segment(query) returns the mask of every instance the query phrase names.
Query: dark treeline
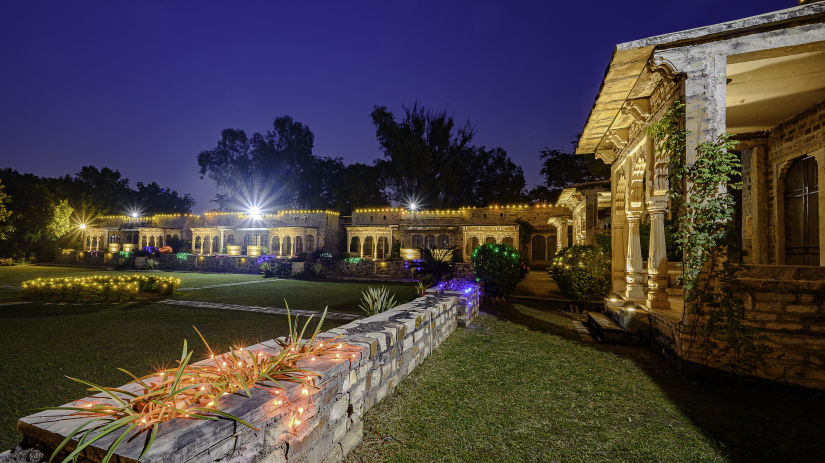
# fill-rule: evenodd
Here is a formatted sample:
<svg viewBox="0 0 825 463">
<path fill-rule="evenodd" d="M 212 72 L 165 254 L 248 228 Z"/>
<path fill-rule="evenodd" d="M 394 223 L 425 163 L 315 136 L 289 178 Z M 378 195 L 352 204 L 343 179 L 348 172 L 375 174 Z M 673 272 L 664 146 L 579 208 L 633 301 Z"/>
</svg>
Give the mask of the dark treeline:
<svg viewBox="0 0 825 463">
<path fill-rule="evenodd" d="M 78 223 L 93 220 L 97 215 L 137 213 L 148 214 L 163 212 L 190 212 L 196 202 L 187 194 L 181 195 L 172 189 L 162 188 L 154 182 L 147 184 L 139 182 L 132 188 L 128 179 L 115 170 L 85 166 L 74 176 L 50 178 L 20 173 L 11 169 L 0 169 L 0 183 L 2 187 L 0 200 L 0 256 L 35 257 L 39 259 L 49 259 L 60 246 L 72 246 L 78 238 L 76 231 Z"/>
<path fill-rule="evenodd" d="M 512 161 L 501 147 L 489 148 L 473 145 L 475 130 L 469 121 L 459 124 L 444 111 L 432 111 L 416 103 L 397 116 L 382 106 L 376 106 L 370 115 L 375 128 L 376 137 L 383 156 L 370 164 L 345 164 L 341 157 L 326 157 L 313 154 L 314 136 L 310 128 L 288 116 L 277 117 L 268 132 L 249 135 L 241 129 L 225 129 L 215 147 L 198 154 L 197 160 L 202 178 L 206 176 L 227 193 L 217 195 L 215 201 L 221 209 L 242 210 L 253 206 L 268 210 L 287 208 L 332 209 L 347 214 L 357 207 L 377 207 L 414 201 L 426 208 L 453 208 L 463 206 L 551 201 L 564 185 L 605 178 L 609 172 L 601 162 L 557 150 L 546 149 L 542 153 L 542 171 L 547 183 L 526 192 L 523 169 Z"/>
</svg>

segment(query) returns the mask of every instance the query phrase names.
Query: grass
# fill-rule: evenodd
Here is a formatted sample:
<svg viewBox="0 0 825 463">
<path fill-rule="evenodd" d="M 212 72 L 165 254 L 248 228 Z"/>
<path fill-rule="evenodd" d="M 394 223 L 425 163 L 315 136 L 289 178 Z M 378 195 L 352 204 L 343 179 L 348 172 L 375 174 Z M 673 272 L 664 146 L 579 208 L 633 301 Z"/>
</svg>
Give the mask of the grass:
<svg viewBox="0 0 825 463">
<path fill-rule="evenodd" d="M 522 301 L 511 306 L 503 304 L 484 308 L 496 315 L 482 314 L 469 329 L 459 329 L 388 397 L 364 417 L 364 441 L 346 457 L 348 462 L 429 462 L 672 461 L 825 461 L 820 435 L 825 426 L 825 394 L 765 382 L 726 377 L 682 377 L 663 358 L 641 346 L 609 346 L 582 342 L 573 330 L 570 317 L 548 305 Z"/>
<path fill-rule="evenodd" d="M 181 292 L 177 293 L 175 299 L 264 306 L 283 307 L 285 297 L 289 303 L 290 308 L 321 311 L 327 305 L 331 312 L 363 313 L 358 305 L 362 296 L 361 292 L 370 286 L 387 286 L 391 293 L 395 293 L 398 303 L 405 303 L 415 298 L 416 290 L 412 284 L 400 283 L 320 282 L 297 280 L 272 280 L 263 283 L 238 287 L 224 287 Z"/>
<path fill-rule="evenodd" d="M 82 386 L 68 379 L 64 375 L 77 377 L 103 385 L 118 386 L 130 380 L 116 368 L 121 367 L 138 374 L 149 373 L 161 366 L 159 362 L 166 361 L 169 367 L 179 356 L 184 337 L 195 350 L 194 360 L 204 358 L 205 351 L 192 326 L 196 325 L 216 351 L 223 352 L 229 345 L 240 341 L 247 345 L 288 334 L 286 317 L 259 313 L 202 309 L 147 303 L 118 304 L 104 304 L 80 306 L 27 304 L 0 308 L 0 352 L 4 353 L 0 367 L 0 449 L 12 448 L 20 439 L 14 428 L 17 418 L 30 414 L 35 408 L 61 405 L 71 400 L 88 395 Z M 341 323 L 327 322 L 325 330 Z"/>
</svg>

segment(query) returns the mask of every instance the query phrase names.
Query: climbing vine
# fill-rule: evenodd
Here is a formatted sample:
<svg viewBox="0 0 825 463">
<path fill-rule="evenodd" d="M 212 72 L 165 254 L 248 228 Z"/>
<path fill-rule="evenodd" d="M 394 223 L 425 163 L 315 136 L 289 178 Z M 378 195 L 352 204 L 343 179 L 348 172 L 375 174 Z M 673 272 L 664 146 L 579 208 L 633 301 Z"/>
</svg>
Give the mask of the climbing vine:
<svg viewBox="0 0 825 463">
<path fill-rule="evenodd" d="M 671 215 L 667 225 L 678 249 L 682 253 L 683 271 L 680 281 L 684 291 L 685 308 L 692 317 L 689 352 L 697 340 L 701 341 L 706 358 L 713 354 L 717 360 L 722 360 L 717 354 L 723 349 L 729 356 L 728 366 L 735 370 L 751 370 L 757 367 L 764 349 L 757 345 L 758 331 L 745 322 L 744 302 L 736 296 L 736 274 L 739 268 L 729 260 L 727 241 L 732 237 L 735 214 L 735 201 L 730 191 L 741 189 L 741 162 L 733 150 L 737 143 L 730 134 L 723 134 L 715 140 L 701 143 L 697 148 L 696 160 L 691 166 L 685 163 L 686 138 L 688 133 L 682 126 L 684 105 L 677 101 L 659 122 L 651 125 L 647 132 L 655 142 L 656 155 L 666 155 L 668 160 L 669 195 Z"/>
</svg>

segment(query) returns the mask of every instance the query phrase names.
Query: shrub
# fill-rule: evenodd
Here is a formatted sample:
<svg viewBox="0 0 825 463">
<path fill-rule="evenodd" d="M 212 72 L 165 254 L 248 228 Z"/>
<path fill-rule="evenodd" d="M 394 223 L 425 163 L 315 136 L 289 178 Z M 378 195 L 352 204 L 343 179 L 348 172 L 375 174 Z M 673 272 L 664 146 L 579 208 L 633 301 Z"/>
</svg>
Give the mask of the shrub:
<svg viewBox="0 0 825 463">
<path fill-rule="evenodd" d="M 610 287 L 610 256 L 600 248 L 590 245 L 574 245 L 563 249 L 558 252 L 549 271 L 563 293 L 574 300 L 581 301 L 606 294 Z"/>
<path fill-rule="evenodd" d="M 148 258 L 145 263 L 144 268 L 144 269 L 149 270 L 154 270 L 158 268 L 158 262 L 157 260 L 152 258 Z"/>
<path fill-rule="evenodd" d="M 401 242 L 396 240 L 397 241 L 393 241 L 391 251 L 389 258 L 392 260 L 400 260 L 401 258 L 401 247 L 402 243 Z"/>
<path fill-rule="evenodd" d="M 381 287 L 368 287 L 367 290 L 362 292 L 362 299 L 361 304 L 359 307 L 369 316 L 386 311 L 397 305 L 394 294 L 391 295 L 387 287 L 383 286 Z"/>
<path fill-rule="evenodd" d="M 502 244 L 489 243 L 476 248 L 472 254 L 472 261 L 476 278 L 482 284 L 485 295 L 489 297 L 508 297 L 513 291 L 519 282 L 525 277 L 527 269 L 518 251 L 513 247 Z"/>
<path fill-rule="evenodd" d="M 173 277 L 133 275 L 102 276 L 51 278 L 41 278 L 25 281 L 21 285 L 25 296 L 30 300 L 41 302 L 121 302 L 136 299 L 140 293 L 148 293 L 162 297 L 173 295 L 180 284 L 181 280 Z"/>
<path fill-rule="evenodd" d="M 420 248 L 421 258 L 420 268 L 423 273 L 432 275 L 433 279 L 437 281 L 444 279 L 451 279 L 454 266 L 455 247 L 447 249 L 434 249 Z"/>
<path fill-rule="evenodd" d="M 309 269 L 311 273 L 313 276 L 318 278 L 323 277 L 326 272 L 326 268 L 323 264 L 319 263 L 314 263 Z"/>
</svg>

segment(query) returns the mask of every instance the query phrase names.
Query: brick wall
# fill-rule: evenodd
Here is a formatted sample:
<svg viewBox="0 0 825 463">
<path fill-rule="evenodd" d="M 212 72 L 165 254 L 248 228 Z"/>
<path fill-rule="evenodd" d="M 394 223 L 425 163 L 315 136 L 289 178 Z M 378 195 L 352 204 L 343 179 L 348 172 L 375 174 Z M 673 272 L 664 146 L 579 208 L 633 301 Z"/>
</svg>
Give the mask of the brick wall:
<svg viewBox="0 0 825 463">
<path fill-rule="evenodd" d="M 455 330 L 457 313 L 461 306 L 456 296 L 431 294 L 377 315 L 352 322 L 324 333 L 325 338 L 341 334 L 342 341 L 361 349 L 352 359 L 325 361 L 303 366 L 322 374 L 315 384 L 321 388 L 309 397 L 299 395 L 300 385 L 288 385 L 283 393 L 288 398 L 282 406 L 275 405 L 270 392 L 254 389 L 251 398 L 241 394 L 229 396 L 221 402 L 220 408 L 253 424 L 256 430 L 225 420 L 213 421 L 175 420 L 161 425 L 154 445 L 141 461 L 148 462 L 306 462 L 337 462 L 360 442 L 363 434 L 363 414 L 382 400 Z M 47 452 L 77 425 L 76 419 L 56 416 L 66 412 L 46 411 L 22 418 L 17 427 L 25 436 L 26 449 L 37 448 Z M 134 461 L 141 451 L 142 438 L 124 442 L 117 450 L 118 462 Z M 100 461 L 112 439 L 104 438 L 84 455 L 94 461 Z M 0 462 L 9 462 L 28 451 L 19 449 L 0 458 Z M 277 346 L 272 340 L 247 349 L 275 350 Z M 298 407 L 304 408 L 299 426 L 292 425 Z"/>
</svg>

